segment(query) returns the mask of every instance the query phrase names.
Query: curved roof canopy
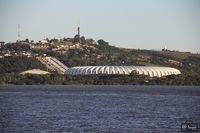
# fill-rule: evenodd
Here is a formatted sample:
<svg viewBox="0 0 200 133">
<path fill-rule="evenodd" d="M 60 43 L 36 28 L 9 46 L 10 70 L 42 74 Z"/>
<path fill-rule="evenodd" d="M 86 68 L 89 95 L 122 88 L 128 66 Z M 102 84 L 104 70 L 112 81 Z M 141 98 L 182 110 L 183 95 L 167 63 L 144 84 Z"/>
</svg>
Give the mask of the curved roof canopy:
<svg viewBox="0 0 200 133">
<path fill-rule="evenodd" d="M 19 73 L 22 75 L 29 74 L 40 75 L 51 74 L 49 72 L 38 69 L 31 69 L 33 70 L 29 70 Z"/>
<path fill-rule="evenodd" d="M 182 73 L 177 69 L 169 67 L 160 67 L 142 66 L 79 66 L 77 67 L 73 67 L 66 70 L 65 74 L 76 75 L 96 75 L 100 74 L 113 75 L 111 74 L 120 75 L 125 75 L 134 74 L 143 75 L 147 75 L 151 77 L 160 77 L 170 75 L 177 75 Z"/>
</svg>

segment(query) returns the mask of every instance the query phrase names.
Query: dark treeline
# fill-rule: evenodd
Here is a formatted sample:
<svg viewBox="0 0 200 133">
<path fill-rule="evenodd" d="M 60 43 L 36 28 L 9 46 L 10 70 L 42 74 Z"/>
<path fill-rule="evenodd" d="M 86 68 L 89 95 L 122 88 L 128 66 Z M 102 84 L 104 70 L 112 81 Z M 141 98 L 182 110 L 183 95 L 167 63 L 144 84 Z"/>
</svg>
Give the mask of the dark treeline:
<svg viewBox="0 0 200 133">
<path fill-rule="evenodd" d="M 117 84 L 126 85 L 200 85 L 200 77 L 194 77 L 183 74 L 178 76 L 173 75 L 165 77 L 160 78 L 156 77 L 152 77 L 140 75 L 98 75 L 78 76 L 65 75 L 54 73 L 46 75 L 28 75 L 30 74 L 24 75 L 8 74 L 4 75 L 0 75 L 0 84 L 14 84 L 21 85 L 26 84 L 30 85 L 37 84 L 61 84 L 65 85 L 70 84 L 87 84 L 106 85 L 113 85 Z"/>
</svg>

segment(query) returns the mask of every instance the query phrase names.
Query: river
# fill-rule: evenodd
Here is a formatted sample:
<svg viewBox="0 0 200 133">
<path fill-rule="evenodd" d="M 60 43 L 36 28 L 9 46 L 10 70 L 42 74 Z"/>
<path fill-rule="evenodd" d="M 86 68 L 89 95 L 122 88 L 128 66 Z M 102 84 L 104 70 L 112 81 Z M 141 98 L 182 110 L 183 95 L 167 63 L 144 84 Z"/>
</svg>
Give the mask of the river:
<svg viewBox="0 0 200 133">
<path fill-rule="evenodd" d="M 195 123 L 200 124 L 200 86 L 152 86 L 110 85 L 46 85 L 34 86 L 22 85 L 18 86 L 14 85 L 9 85 L 5 86 L 0 86 L 0 133 L 69 133 L 67 132 L 75 133 L 80 132 L 97 133 L 95 132 L 107 133 L 111 132 L 116 133 L 134 133 L 144 132 L 148 133 L 152 132 L 156 133 L 177 132 L 181 132 L 181 124 L 187 120 L 191 120 Z"/>
</svg>

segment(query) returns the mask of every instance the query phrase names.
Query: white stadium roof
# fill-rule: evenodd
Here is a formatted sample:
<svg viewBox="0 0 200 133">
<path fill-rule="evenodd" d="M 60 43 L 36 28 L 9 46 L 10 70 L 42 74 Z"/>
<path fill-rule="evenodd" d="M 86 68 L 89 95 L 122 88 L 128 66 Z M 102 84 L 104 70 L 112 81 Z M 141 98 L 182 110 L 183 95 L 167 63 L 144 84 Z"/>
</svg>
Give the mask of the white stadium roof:
<svg viewBox="0 0 200 133">
<path fill-rule="evenodd" d="M 77 66 L 79 67 L 74 67 L 70 68 L 65 72 L 66 74 L 75 75 L 95 75 L 102 74 L 113 75 L 111 74 L 120 75 L 128 75 L 132 73 L 135 73 L 141 75 L 148 75 L 151 77 L 160 77 L 170 75 L 177 75 L 182 73 L 177 69 L 169 67 L 163 67 L 145 66 Z"/>
</svg>

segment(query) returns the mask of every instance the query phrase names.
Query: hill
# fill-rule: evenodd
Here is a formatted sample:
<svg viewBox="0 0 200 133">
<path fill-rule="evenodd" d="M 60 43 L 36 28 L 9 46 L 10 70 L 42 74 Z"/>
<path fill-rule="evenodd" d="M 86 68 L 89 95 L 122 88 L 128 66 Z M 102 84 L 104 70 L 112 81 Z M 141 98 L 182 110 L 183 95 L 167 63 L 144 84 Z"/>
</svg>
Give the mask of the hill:
<svg viewBox="0 0 200 133">
<path fill-rule="evenodd" d="M 4 80 L 5 74 L 8 75 L 8 74 L 17 75 L 17 73 L 30 69 L 36 68 L 46 70 L 45 66 L 44 66 L 34 58 L 40 56 L 51 56 L 56 58 L 69 67 L 76 66 L 104 65 L 127 65 L 160 66 L 167 66 L 177 68 L 183 73 L 174 80 L 162 79 L 151 79 L 147 78 L 148 83 L 157 84 L 177 84 L 196 85 L 200 85 L 200 55 L 187 52 L 171 51 L 167 50 L 163 51 L 156 51 L 135 49 L 131 49 L 119 48 L 111 45 L 107 42 L 103 40 L 98 40 L 97 43 L 92 39 L 88 39 L 84 40 L 84 44 L 79 44 L 77 49 L 77 44 L 73 44 L 73 39 L 68 38 L 60 41 L 56 40 L 50 40 L 49 48 L 42 49 L 36 48 L 31 48 L 32 43 L 26 42 L 21 43 L 19 42 L 15 43 L 7 44 L 1 47 L 1 54 L 10 54 L 9 57 L 4 56 L 4 57 L 0 59 L 0 67 L 1 79 L 2 83 L 8 83 L 8 82 Z M 73 81 L 72 83 L 82 83 L 85 77 L 79 77 L 77 80 L 77 77 L 62 76 L 54 73 L 54 77 L 55 75 L 59 75 L 57 76 L 62 79 L 62 82 L 56 80 L 55 84 L 56 83 L 69 83 L 68 80 Z M 106 77 L 100 77 L 100 82 L 102 78 L 102 84 L 106 84 Z M 131 83 L 132 81 L 127 77 L 125 78 L 128 80 L 123 82 Z M 120 83 L 115 77 L 114 79 L 111 75 L 110 79 L 117 80 L 115 83 Z M 90 78 L 87 83 L 93 83 Z M 140 80 L 133 82 L 137 84 Z M 13 83 L 10 79 L 9 83 Z M 48 79 L 52 80 L 49 76 Z M 45 81 L 46 77 L 43 77 Z M 118 77 L 119 79 L 122 77 Z M 29 58 L 27 57 L 32 56 Z"/>
</svg>

